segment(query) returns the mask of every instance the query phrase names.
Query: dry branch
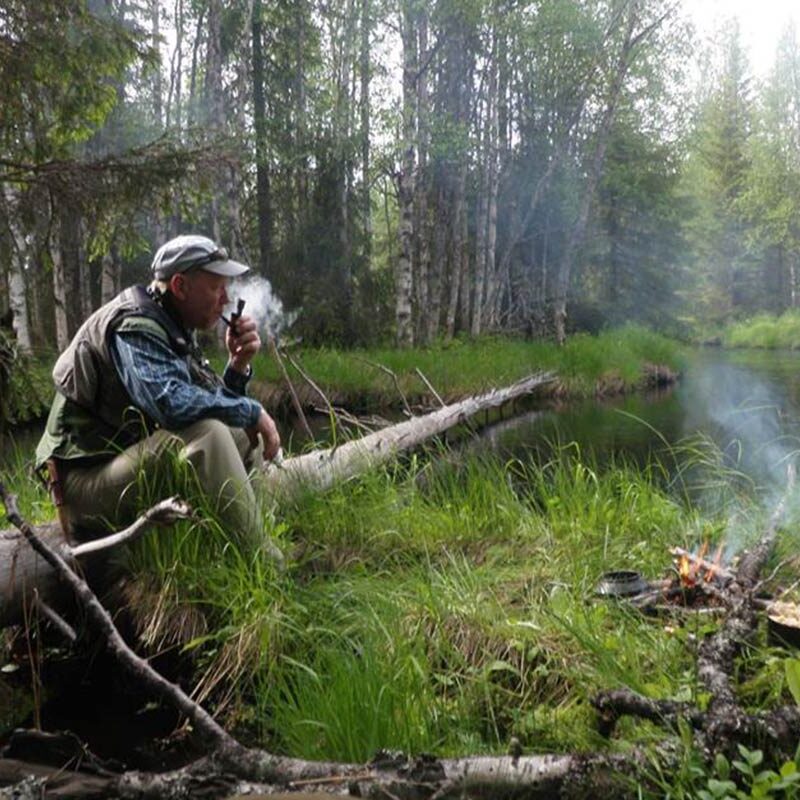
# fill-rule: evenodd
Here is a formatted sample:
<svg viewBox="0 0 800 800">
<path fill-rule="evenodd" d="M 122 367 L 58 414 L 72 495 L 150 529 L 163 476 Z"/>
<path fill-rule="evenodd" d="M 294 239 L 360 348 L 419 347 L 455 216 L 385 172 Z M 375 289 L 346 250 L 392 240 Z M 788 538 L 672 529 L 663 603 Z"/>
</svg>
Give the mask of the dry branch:
<svg viewBox="0 0 800 800">
<path fill-rule="evenodd" d="M 0 530 L 0 627 L 22 622 L 24 604 L 36 594 L 37 602 L 56 609 L 62 607 L 68 595 L 49 562 L 42 556 L 41 552 L 28 546 L 24 536 L 19 530 Z M 176 498 L 168 498 L 142 514 L 132 525 L 122 531 L 97 540 L 80 544 L 72 544 L 66 541 L 63 530 L 58 523 L 50 523 L 39 526 L 36 533 L 41 540 L 56 550 L 66 560 L 80 559 L 84 568 L 88 568 L 110 548 L 137 538 L 150 526 L 156 524 L 166 525 L 189 515 L 190 509 L 186 504 Z"/>
<path fill-rule="evenodd" d="M 586 787 L 610 783 L 619 772 L 630 768 L 631 759 L 614 756 L 539 755 L 535 756 L 468 757 L 440 760 L 426 755 L 415 759 L 385 755 L 366 765 L 314 762 L 278 756 L 262 750 L 245 748 L 221 728 L 201 706 L 189 698 L 180 688 L 167 681 L 127 646 L 93 591 L 54 547 L 45 543 L 19 513 L 15 499 L 0 482 L 0 493 L 10 520 L 17 526 L 29 544 L 75 594 L 88 618 L 118 662 L 143 689 L 175 707 L 210 744 L 212 754 L 176 771 L 159 774 L 131 772 L 111 776 L 105 769 L 77 777 L 62 765 L 48 770 L 40 765 L 22 765 L 15 759 L 0 760 L 0 780 L 11 775 L 16 784 L 26 783 L 40 793 L 49 779 L 69 773 L 68 791 L 70 797 L 115 796 L 122 798 L 212 798 L 271 791 L 276 785 L 292 787 L 314 784 L 317 790 L 331 789 L 336 793 L 346 783 L 349 793 L 394 797 L 468 797 L 524 788 L 526 797 L 545 798 L 558 794 L 563 797 L 585 796 Z"/>
</svg>

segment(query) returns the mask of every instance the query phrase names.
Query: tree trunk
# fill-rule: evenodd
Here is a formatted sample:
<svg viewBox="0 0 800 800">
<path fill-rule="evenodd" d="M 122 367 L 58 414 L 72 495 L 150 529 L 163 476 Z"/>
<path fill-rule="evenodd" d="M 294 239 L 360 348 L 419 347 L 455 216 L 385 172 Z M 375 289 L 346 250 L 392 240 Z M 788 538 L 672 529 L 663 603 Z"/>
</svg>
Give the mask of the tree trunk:
<svg viewBox="0 0 800 800">
<path fill-rule="evenodd" d="M 253 74 L 252 79 L 253 89 L 255 144 L 257 210 L 258 214 L 257 224 L 259 247 L 259 266 L 261 274 L 266 277 L 270 277 L 272 238 L 271 232 L 272 226 L 271 192 L 269 171 L 264 80 L 264 63 L 262 21 L 262 0 L 254 0 L 251 23 Z"/>
<path fill-rule="evenodd" d="M 62 208 L 57 211 L 57 222 L 54 223 L 52 231 L 54 236 L 50 243 L 53 268 L 53 284 L 57 346 L 60 353 L 69 345 L 73 331 L 72 322 L 78 315 L 74 312 L 72 299 L 78 297 L 77 260 L 72 246 L 75 233 L 71 229 L 75 220 Z"/>
<path fill-rule="evenodd" d="M 486 128 L 484 128 L 481 156 L 478 160 L 479 182 L 475 224 L 476 228 L 474 274 L 474 283 L 472 307 L 472 316 L 470 330 L 472 336 L 477 336 L 481 333 L 484 311 L 484 303 L 487 281 L 487 253 L 486 249 L 488 213 L 488 192 L 489 188 L 488 169 L 486 154 L 488 135 Z M 484 125 L 488 127 L 488 114 Z"/>
<path fill-rule="evenodd" d="M 413 11 L 413 0 L 403 0 L 402 7 L 403 71 L 402 123 L 403 133 L 403 147 L 402 164 L 398 180 L 399 206 L 399 222 L 398 229 L 399 251 L 395 274 L 395 305 L 396 343 L 400 348 L 412 347 L 414 341 L 412 309 L 413 274 L 415 173 L 416 159 L 416 79 L 417 65 L 416 22 Z"/>
<path fill-rule="evenodd" d="M 221 0 L 208 0 L 207 46 L 205 80 L 205 98 L 207 106 L 207 124 L 212 138 L 222 135 L 225 129 L 222 87 L 222 9 Z M 219 178 L 212 194 L 210 206 L 212 236 L 217 243 L 222 241 L 220 198 L 224 198 L 226 193 L 222 184 L 224 179 Z"/>
<path fill-rule="evenodd" d="M 433 246 L 429 277 L 429 286 L 427 307 L 421 313 L 425 323 L 424 331 L 426 344 L 432 342 L 438 333 L 440 323 L 443 277 L 448 259 L 447 246 L 448 229 L 450 222 L 449 194 L 447 190 L 445 173 L 449 167 L 445 165 L 440 165 L 435 181 L 436 187 L 435 223 L 432 227 Z"/>
<path fill-rule="evenodd" d="M 461 237 L 461 253 L 459 289 L 459 305 L 461 326 L 462 330 L 469 330 L 471 317 L 470 294 L 471 290 L 470 281 L 470 260 L 469 237 L 468 205 L 464 197 L 461 213 Z"/>
<path fill-rule="evenodd" d="M 456 319 L 463 278 L 464 253 L 466 249 L 465 227 L 464 223 L 466 202 L 465 198 L 467 167 L 466 160 L 462 160 L 460 167 L 453 200 L 453 220 L 452 227 L 453 235 L 452 258 L 450 271 L 449 294 L 445 324 L 445 339 L 452 339 L 455 332 Z"/>
<path fill-rule="evenodd" d="M 431 114 L 428 69 L 418 66 L 426 63 L 428 52 L 428 19 L 426 9 L 419 5 L 417 23 L 417 79 L 416 83 L 417 133 L 418 150 L 417 155 L 414 207 L 415 213 L 415 250 L 414 269 L 415 310 L 415 341 L 426 342 L 430 340 L 429 322 L 432 284 L 432 258 L 436 259 L 435 248 L 431 238 L 435 236 L 432 218 L 437 212 L 436 208 L 431 209 L 431 200 L 433 180 L 430 169 L 430 128 Z"/>
<path fill-rule="evenodd" d="M 88 318 L 93 310 L 91 268 L 86 252 L 85 242 L 87 238 L 86 226 L 81 220 L 77 227 L 74 245 L 78 280 L 79 284 L 79 319 L 75 324 L 76 329 L 82 321 Z"/>
<path fill-rule="evenodd" d="M 372 252 L 372 235 L 370 156 L 370 98 L 371 66 L 370 39 L 372 23 L 370 0 L 361 0 L 361 32 L 359 63 L 360 101 L 360 126 L 362 183 L 361 192 L 361 211 L 362 215 L 364 267 L 368 274 L 371 270 Z"/>
<path fill-rule="evenodd" d="M 183 41 L 184 30 L 183 9 L 183 0 L 175 0 L 174 14 L 175 34 L 175 43 L 170 60 L 170 79 L 167 100 L 164 114 L 165 126 L 168 130 L 172 125 L 176 130 L 180 131 L 183 121 L 182 117 Z"/>
<path fill-rule="evenodd" d="M 501 299 L 501 288 L 502 276 L 496 268 L 497 214 L 497 198 L 499 185 L 498 174 L 498 114 L 497 91 L 497 34 L 495 31 L 489 69 L 490 73 L 488 92 L 488 144 L 486 154 L 488 162 L 487 173 L 487 198 L 486 273 L 487 277 L 485 323 L 490 330 L 496 327 L 499 319 L 499 306 Z"/>
<path fill-rule="evenodd" d="M 116 248 L 113 242 L 104 254 L 102 258 L 101 289 L 101 304 L 105 304 L 115 297 L 121 290 L 121 267 Z"/>
<path fill-rule="evenodd" d="M 32 353 L 32 343 L 30 329 L 25 277 L 30 259 L 30 246 L 14 215 L 15 196 L 11 187 L 6 185 L 0 198 L 4 215 L 6 219 L 12 248 L 8 276 L 8 301 L 18 349 L 23 353 Z"/>
</svg>

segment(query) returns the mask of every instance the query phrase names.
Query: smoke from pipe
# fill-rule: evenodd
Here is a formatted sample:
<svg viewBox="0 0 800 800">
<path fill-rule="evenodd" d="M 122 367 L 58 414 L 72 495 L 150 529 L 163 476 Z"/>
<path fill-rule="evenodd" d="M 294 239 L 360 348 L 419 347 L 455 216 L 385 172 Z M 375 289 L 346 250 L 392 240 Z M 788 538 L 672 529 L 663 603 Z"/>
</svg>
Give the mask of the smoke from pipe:
<svg viewBox="0 0 800 800">
<path fill-rule="evenodd" d="M 274 294 L 270 282 L 264 278 L 259 276 L 253 276 L 233 281 L 228 290 L 230 301 L 226 309 L 226 316 L 236 308 L 237 300 L 245 299 L 246 305 L 243 313 L 255 319 L 259 332 L 277 339 L 281 333 L 288 329 L 298 316 L 299 312 L 286 312 L 280 299 Z"/>
</svg>

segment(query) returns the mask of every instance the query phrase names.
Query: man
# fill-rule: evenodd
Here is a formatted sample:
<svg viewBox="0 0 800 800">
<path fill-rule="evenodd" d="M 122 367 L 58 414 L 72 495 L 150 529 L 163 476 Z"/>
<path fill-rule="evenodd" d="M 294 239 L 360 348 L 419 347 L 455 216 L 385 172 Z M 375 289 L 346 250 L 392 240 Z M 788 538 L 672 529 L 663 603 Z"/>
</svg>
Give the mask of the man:
<svg viewBox="0 0 800 800">
<path fill-rule="evenodd" d="M 228 326 L 225 338 L 229 359 L 222 378 L 213 372 L 197 346 L 194 331 L 213 328 L 229 300 L 227 292 L 228 281 L 250 270 L 232 259 L 208 237 L 184 234 L 166 243 L 157 251 L 152 263 L 153 280 L 149 287 L 133 286 L 90 315 L 54 367 L 53 376 L 57 391 L 44 434 L 37 449 L 37 466 L 47 466 L 59 485 L 63 499 L 60 517 L 71 533 L 80 538 L 96 536 L 133 520 L 145 499 L 138 496 L 143 480 L 175 466 L 175 453 L 190 463 L 201 488 L 216 503 L 223 521 L 232 534 L 257 541 L 263 537 L 256 498 L 248 479 L 248 470 L 260 466 L 259 436 L 264 459 L 275 458 L 281 442 L 274 422 L 258 402 L 245 396 L 252 360 L 261 345 L 255 321 L 245 314 Z"/>
</svg>

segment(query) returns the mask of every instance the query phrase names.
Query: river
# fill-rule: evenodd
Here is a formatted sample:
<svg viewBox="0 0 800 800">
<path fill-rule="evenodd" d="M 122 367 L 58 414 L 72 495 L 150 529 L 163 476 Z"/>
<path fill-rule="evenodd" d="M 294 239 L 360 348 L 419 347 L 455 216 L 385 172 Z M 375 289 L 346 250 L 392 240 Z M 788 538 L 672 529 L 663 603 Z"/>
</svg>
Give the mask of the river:
<svg viewBox="0 0 800 800">
<path fill-rule="evenodd" d="M 688 447 L 701 436 L 715 443 L 724 455 L 727 466 L 741 470 L 759 485 L 784 484 L 787 459 L 800 448 L 800 353 L 791 351 L 722 351 L 718 349 L 695 350 L 678 384 L 665 390 L 599 400 L 566 403 L 558 407 L 534 411 L 502 421 L 483 432 L 482 440 L 505 457 L 548 458 L 554 444 L 575 443 L 583 456 L 603 464 L 612 458 L 641 465 L 652 459 L 660 460 L 669 472 L 675 469 L 678 458 L 675 448 Z"/>
<path fill-rule="evenodd" d="M 665 390 L 605 399 L 560 403 L 505 419 L 487 428 L 475 444 L 482 449 L 490 447 L 503 457 L 547 458 L 554 444 L 576 443 L 584 457 L 604 462 L 614 457 L 641 464 L 652 458 L 662 459 L 669 468 L 675 462 L 674 455 L 666 450 L 696 435 L 709 436 L 743 469 L 757 481 L 778 480 L 785 470 L 785 458 L 800 447 L 800 353 L 787 351 L 724 351 L 717 349 L 695 350 L 678 384 Z M 0 436 L 0 469 L 24 458 L 31 459 L 41 430 L 29 427 Z"/>
</svg>

